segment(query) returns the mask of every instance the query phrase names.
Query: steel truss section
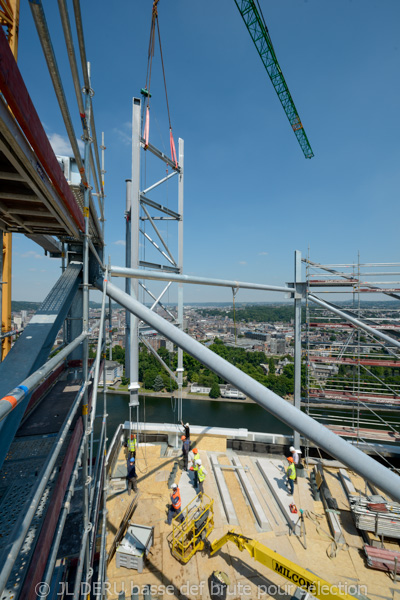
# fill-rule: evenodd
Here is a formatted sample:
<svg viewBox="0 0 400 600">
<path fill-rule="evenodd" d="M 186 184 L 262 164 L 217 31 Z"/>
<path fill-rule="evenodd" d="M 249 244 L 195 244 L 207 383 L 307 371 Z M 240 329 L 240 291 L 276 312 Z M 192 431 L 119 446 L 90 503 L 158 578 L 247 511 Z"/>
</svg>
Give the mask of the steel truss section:
<svg viewBox="0 0 400 600">
<path fill-rule="evenodd" d="M 132 297 L 137 299 L 139 286 L 154 300 L 152 310 L 162 308 L 178 327 L 183 328 L 183 290 L 181 282 L 178 287 L 178 303 L 177 318 L 162 304 L 161 299 L 169 289 L 172 282 L 170 275 L 182 274 L 183 266 L 183 170 L 184 148 L 183 140 L 179 139 L 178 158 L 178 165 L 152 144 L 145 144 L 141 134 L 141 100 L 135 97 L 133 101 L 132 156 L 132 179 L 127 188 L 127 246 L 126 269 L 139 272 L 139 278 L 127 279 L 126 290 Z M 126 373 L 129 372 L 130 384 L 130 407 L 138 407 L 138 363 L 139 325 L 136 317 L 130 314 L 127 318 L 127 329 L 130 335 L 129 352 L 129 359 L 126 359 Z M 173 171 L 141 190 L 140 170 L 141 155 L 142 151 L 148 151 Z M 177 211 L 150 198 L 149 194 L 176 176 L 178 177 L 178 188 Z M 140 274 L 143 268 L 152 269 L 152 273 L 165 272 L 168 283 L 161 293 L 154 294 L 140 280 L 145 278 Z M 178 231 L 174 238 L 177 243 L 177 258 L 154 221 L 164 219 L 163 214 L 167 218 L 176 222 Z M 170 376 L 177 380 L 179 389 L 178 418 L 182 418 L 182 386 L 183 352 L 178 348 L 178 373 L 177 377 L 170 371 Z M 146 258 L 146 249 L 150 246 L 160 258 L 160 263 Z M 139 238 L 143 240 L 143 256 L 139 258 Z M 155 236 L 150 235 L 144 228 L 148 221 Z"/>
</svg>

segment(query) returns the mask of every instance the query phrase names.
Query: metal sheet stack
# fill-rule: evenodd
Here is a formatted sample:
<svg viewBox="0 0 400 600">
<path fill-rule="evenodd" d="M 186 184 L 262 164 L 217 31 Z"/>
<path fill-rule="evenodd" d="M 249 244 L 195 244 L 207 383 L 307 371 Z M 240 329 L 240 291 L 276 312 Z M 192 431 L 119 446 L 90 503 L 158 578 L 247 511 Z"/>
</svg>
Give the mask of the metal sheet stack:
<svg viewBox="0 0 400 600">
<path fill-rule="evenodd" d="M 388 502 L 382 497 L 377 495 L 366 497 L 362 497 L 354 495 L 350 497 L 350 506 L 355 524 L 358 529 L 372 532 L 376 535 L 394 538 L 400 538 L 400 504 L 395 502 Z"/>
</svg>

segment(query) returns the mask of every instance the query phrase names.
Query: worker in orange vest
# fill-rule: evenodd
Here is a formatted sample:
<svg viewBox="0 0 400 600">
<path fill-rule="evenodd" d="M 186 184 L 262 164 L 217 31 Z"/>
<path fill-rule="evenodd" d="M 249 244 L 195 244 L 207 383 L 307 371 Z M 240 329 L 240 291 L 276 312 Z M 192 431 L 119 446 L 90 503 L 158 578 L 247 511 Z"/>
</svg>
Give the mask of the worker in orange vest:
<svg viewBox="0 0 400 600">
<path fill-rule="evenodd" d="M 171 487 L 172 491 L 171 500 L 171 504 L 169 508 L 168 515 L 166 523 L 171 526 L 172 519 L 179 516 L 181 523 L 184 519 L 184 518 L 181 512 L 181 502 L 180 491 L 176 483 L 173 483 Z"/>
</svg>

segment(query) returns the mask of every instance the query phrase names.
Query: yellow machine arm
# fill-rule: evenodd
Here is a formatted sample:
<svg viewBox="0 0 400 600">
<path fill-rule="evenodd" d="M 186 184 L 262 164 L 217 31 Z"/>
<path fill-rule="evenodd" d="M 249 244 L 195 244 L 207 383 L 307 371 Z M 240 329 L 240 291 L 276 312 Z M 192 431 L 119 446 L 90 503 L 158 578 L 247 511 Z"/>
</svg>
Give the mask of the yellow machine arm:
<svg viewBox="0 0 400 600">
<path fill-rule="evenodd" d="M 226 543 L 231 541 L 236 544 L 240 551 L 247 550 L 254 559 L 265 566 L 321 600 L 356 600 L 354 596 L 341 591 L 344 585 L 332 585 L 328 582 L 273 551 L 261 543 L 230 530 L 221 538 L 212 542 L 210 552 L 211 557 L 215 553 Z"/>
</svg>

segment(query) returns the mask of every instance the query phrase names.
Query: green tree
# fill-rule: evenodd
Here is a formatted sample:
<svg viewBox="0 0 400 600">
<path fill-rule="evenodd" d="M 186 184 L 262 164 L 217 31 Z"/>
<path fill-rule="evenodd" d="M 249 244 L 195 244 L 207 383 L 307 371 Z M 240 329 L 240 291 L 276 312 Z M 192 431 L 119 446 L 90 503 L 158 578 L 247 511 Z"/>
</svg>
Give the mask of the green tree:
<svg viewBox="0 0 400 600">
<path fill-rule="evenodd" d="M 112 348 L 112 360 L 121 363 L 119 364 L 124 364 L 125 362 L 125 349 L 120 346 L 121 345 L 117 345 Z"/>
<path fill-rule="evenodd" d="M 147 389 L 153 389 L 154 383 L 157 376 L 157 372 L 153 370 L 149 370 L 145 372 L 144 381 L 144 387 Z"/>
<path fill-rule="evenodd" d="M 121 381 L 122 385 L 128 385 L 130 381 L 130 379 L 128 378 L 123 376 L 122 378 L 121 376 Z"/>
<path fill-rule="evenodd" d="M 153 386 L 153 389 L 158 392 L 164 389 L 164 382 L 162 376 L 158 374 L 155 378 Z"/>
<path fill-rule="evenodd" d="M 275 368 L 275 362 L 273 358 L 271 357 L 268 362 L 269 368 L 269 375 L 274 375 L 276 371 Z"/>
<path fill-rule="evenodd" d="M 209 397 L 212 398 L 216 398 L 220 397 L 220 389 L 218 383 L 215 381 L 214 381 L 211 387 L 211 389 L 209 393 Z"/>
</svg>

